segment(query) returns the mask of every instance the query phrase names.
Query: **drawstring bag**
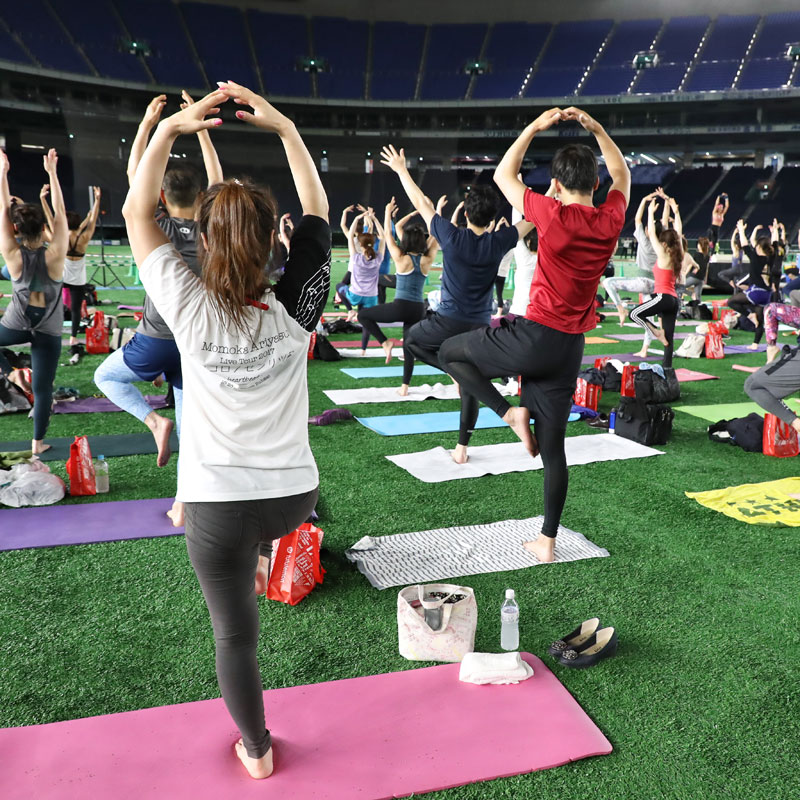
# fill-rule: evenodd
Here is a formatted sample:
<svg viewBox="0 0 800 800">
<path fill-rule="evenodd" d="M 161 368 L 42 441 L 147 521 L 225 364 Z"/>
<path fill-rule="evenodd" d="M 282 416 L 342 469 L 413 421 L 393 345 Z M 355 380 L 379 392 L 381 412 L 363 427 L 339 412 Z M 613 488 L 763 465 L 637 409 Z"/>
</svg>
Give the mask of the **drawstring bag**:
<svg viewBox="0 0 800 800">
<path fill-rule="evenodd" d="M 399 647 L 400 655 L 409 660 L 424 661 L 460 662 L 466 654 L 474 651 L 474 642 L 477 623 L 477 605 L 473 590 L 468 587 L 446 584 L 411 585 L 398 593 L 397 612 Z"/>
<path fill-rule="evenodd" d="M 762 446 L 763 454 L 780 458 L 787 457 L 794 457 L 800 454 L 800 447 L 797 434 L 794 428 L 771 413 L 765 413 Z"/>
<path fill-rule="evenodd" d="M 71 496 L 83 496 L 96 494 L 95 476 L 90 447 L 86 436 L 76 436 L 70 447 L 70 455 L 65 467 L 69 477 L 69 491 Z"/>
<path fill-rule="evenodd" d="M 680 347 L 675 352 L 675 356 L 690 358 L 699 358 L 703 356 L 705 345 L 705 335 L 696 334 L 689 334 L 684 340 Z"/>
<path fill-rule="evenodd" d="M 274 546 L 274 554 L 266 594 L 267 598 L 291 605 L 296 605 L 311 592 L 316 584 L 322 584 L 325 572 L 320 563 L 320 544 L 323 532 L 311 523 L 304 523 L 290 534 L 280 538 Z"/>
</svg>

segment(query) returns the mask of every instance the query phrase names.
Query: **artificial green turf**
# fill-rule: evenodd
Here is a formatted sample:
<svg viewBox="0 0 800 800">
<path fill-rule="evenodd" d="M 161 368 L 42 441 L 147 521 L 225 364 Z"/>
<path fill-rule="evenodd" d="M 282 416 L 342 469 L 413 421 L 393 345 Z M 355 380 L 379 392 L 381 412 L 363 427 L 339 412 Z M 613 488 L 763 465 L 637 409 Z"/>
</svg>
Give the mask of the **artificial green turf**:
<svg viewBox="0 0 800 800">
<path fill-rule="evenodd" d="M 550 642 L 594 614 L 620 631 L 619 655 L 587 671 L 552 669 L 614 744 L 614 754 L 550 770 L 430 794 L 430 798 L 464 799 L 566 797 L 639 798 L 778 798 L 793 796 L 799 767 L 798 661 L 800 649 L 796 529 L 748 525 L 701 507 L 682 493 L 796 475 L 796 461 L 770 458 L 708 441 L 704 420 L 676 413 L 673 437 L 661 458 L 585 465 L 573 468 L 563 522 L 609 550 L 612 557 L 460 579 L 475 589 L 480 609 L 476 650 L 499 649 L 499 609 L 505 587 L 515 587 L 521 606 L 521 648 L 542 655 Z M 2 702 L 0 726 L 25 725 L 218 697 L 209 617 L 180 537 L 1 553 L 0 560 Z M 343 551 L 360 537 L 531 516 L 542 513 L 542 472 L 527 472 L 426 486 L 384 459 L 384 455 L 455 444 L 456 434 L 384 438 L 351 421 L 309 430 L 321 477 L 320 525 L 325 532 L 325 583 L 295 608 L 264 600 L 259 656 L 266 687 L 280 687 L 418 667 L 398 656 L 394 590 L 379 592 L 344 558 Z M 110 500 L 168 496 L 174 491 L 175 463 L 158 470 L 153 456 L 112 459 Z M 722 379 L 682 384 L 682 404 L 742 401 L 746 374 L 731 370 L 731 363 L 762 365 L 764 354 L 745 354 L 716 361 L 676 361 Z M 51 435 L 142 431 L 142 425 L 124 413 L 54 416 Z M 310 414 L 331 406 L 321 390 L 357 385 L 339 371 L 344 362 L 309 364 Z M 92 393 L 91 375 L 102 357 L 89 355 L 78 367 L 61 367 L 56 382 Z M 2 439 L 29 437 L 31 421 L 20 415 L 0 417 Z M 372 414 L 419 413 L 417 403 L 351 407 Z M 508 429 L 477 431 L 475 445 L 514 440 Z M 458 401 L 429 401 L 428 410 L 456 410 Z M 132 305 L 139 292 L 110 293 Z M 610 317 L 597 334 L 620 330 Z M 618 394 L 608 392 L 600 406 L 607 411 Z M 615 349 L 609 345 L 592 345 L 589 354 Z M 736 332 L 732 342 L 746 344 L 750 335 Z M 429 731 L 420 737 L 446 736 L 445 731 Z M 569 435 L 587 432 L 576 422 Z M 98 502 L 97 497 L 64 502 Z"/>
</svg>

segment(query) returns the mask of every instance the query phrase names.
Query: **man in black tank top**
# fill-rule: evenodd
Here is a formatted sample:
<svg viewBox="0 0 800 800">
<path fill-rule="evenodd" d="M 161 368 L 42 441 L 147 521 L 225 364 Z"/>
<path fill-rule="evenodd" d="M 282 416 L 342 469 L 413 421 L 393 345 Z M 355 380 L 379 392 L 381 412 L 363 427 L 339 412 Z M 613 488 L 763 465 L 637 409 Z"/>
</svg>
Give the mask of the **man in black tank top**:
<svg viewBox="0 0 800 800">
<path fill-rule="evenodd" d="M 182 399 L 182 382 L 179 353 L 172 333 L 150 298 L 145 295 L 142 319 L 133 338 L 121 349 L 110 355 L 95 372 L 94 380 L 99 389 L 116 404 L 142 421 L 153 433 L 158 449 L 157 464 L 164 467 L 171 456 L 169 441 L 173 428 L 173 421 L 152 410 L 133 383 L 139 381 L 153 381 L 164 375 L 174 390 L 177 430 L 180 435 Z M 182 163 L 167 172 L 162 183 L 162 205 L 156 220 L 191 270 L 199 276 L 201 268 L 197 254 L 195 207 L 204 187 L 200 172 L 192 165 Z M 128 165 L 129 184 L 133 179 L 152 130 L 158 122 L 166 102 L 166 95 L 159 95 L 149 103 L 132 145 Z M 198 132 L 209 187 L 223 180 L 220 163 L 207 131 Z M 183 525 L 183 505 L 176 503 L 169 514 L 177 528 Z M 194 102 L 184 90 L 182 107 Z"/>
</svg>

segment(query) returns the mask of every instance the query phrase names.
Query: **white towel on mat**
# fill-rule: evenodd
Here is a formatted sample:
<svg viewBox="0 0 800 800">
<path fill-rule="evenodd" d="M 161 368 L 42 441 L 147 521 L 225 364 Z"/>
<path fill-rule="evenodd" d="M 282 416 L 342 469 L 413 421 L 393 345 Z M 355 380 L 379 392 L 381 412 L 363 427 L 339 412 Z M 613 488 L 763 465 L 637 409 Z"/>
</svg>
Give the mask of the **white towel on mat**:
<svg viewBox="0 0 800 800">
<path fill-rule="evenodd" d="M 465 655 L 461 663 L 459 674 L 459 681 L 481 685 L 486 684 L 504 685 L 509 684 L 516 684 L 531 677 L 534 672 L 532 667 L 522 659 L 519 652 L 501 653 L 497 654 L 472 652 Z"/>
</svg>

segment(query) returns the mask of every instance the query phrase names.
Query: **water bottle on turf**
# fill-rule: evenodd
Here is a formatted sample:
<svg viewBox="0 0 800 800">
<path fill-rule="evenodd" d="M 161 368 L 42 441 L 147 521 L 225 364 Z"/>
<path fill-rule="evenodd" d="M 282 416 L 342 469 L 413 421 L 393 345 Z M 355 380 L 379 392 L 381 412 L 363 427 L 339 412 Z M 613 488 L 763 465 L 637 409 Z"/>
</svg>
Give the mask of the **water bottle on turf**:
<svg viewBox="0 0 800 800">
<path fill-rule="evenodd" d="M 501 608 L 501 649 L 509 651 L 517 651 L 519 648 L 519 629 L 518 625 L 519 617 L 519 607 L 515 598 L 515 591 L 512 589 L 507 589 L 505 593 L 505 600 Z"/>
<path fill-rule="evenodd" d="M 94 465 L 96 490 L 97 493 L 109 493 L 109 466 L 103 455 L 99 455 Z"/>
<path fill-rule="evenodd" d="M 615 434 L 615 430 L 617 410 L 616 408 L 611 410 L 609 417 L 609 427 L 608 432 L 611 434 Z"/>
</svg>

